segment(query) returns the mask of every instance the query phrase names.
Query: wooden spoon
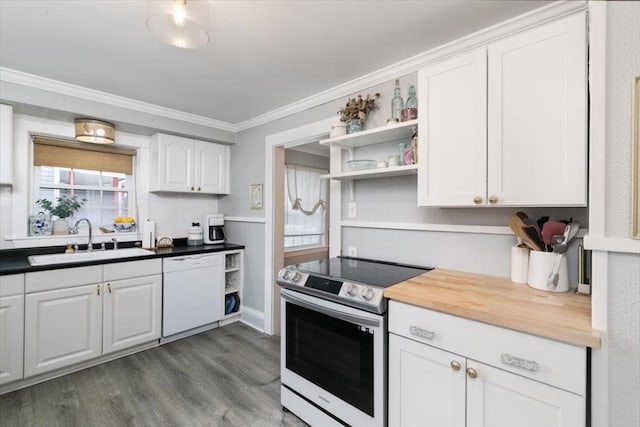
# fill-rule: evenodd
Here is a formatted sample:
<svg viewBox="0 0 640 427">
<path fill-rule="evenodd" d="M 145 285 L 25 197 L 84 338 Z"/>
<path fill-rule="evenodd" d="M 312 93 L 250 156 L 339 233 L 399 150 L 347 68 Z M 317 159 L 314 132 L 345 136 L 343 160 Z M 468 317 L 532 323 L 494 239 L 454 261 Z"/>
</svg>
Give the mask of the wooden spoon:
<svg viewBox="0 0 640 427">
<path fill-rule="evenodd" d="M 526 245 L 532 249 L 540 251 L 544 250 L 543 249 L 543 244 L 541 244 L 537 236 L 538 232 L 535 227 L 526 225 L 523 221 L 521 217 L 516 214 L 511 217 L 509 223 L 510 227 L 517 237 L 521 239 Z"/>
</svg>

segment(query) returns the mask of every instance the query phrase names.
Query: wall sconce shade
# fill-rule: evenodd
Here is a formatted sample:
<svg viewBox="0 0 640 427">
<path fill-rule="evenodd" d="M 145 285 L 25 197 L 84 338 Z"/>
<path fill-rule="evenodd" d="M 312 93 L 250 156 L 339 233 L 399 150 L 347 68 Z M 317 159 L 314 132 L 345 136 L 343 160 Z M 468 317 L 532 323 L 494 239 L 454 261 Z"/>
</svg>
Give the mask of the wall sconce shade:
<svg viewBox="0 0 640 427">
<path fill-rule="evenodd" d="M 110 144 L 115 142 L 115 129 L 113 124 L 102 121 L 90 119 L 75 119 L 75 137 L 78 141 L 100 144 Z"/>
</svg>

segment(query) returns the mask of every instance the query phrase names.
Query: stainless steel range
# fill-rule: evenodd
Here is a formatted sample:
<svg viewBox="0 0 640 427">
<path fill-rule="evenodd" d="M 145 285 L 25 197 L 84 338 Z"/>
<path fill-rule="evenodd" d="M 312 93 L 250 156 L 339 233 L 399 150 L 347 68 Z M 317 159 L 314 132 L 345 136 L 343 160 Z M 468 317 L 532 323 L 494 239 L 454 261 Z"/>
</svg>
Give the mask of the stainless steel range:
<svg viewBox="0 0 640 427">
<path fill-rule="evenodd" d="M 290 410 L 310 425 L 385 426 L 387 422 L 386 405 L 386 343 L 387 337 L 386 300 L 383 296 L 384 288 L 424 273 L 431 269 L 381 261 L 344 257 L 338 257 L 286 267 L 279 272 L 277 282 L 281 285 L 282 319 L 281 372 L 281 401 L 283 409 Z"/>
</svg>

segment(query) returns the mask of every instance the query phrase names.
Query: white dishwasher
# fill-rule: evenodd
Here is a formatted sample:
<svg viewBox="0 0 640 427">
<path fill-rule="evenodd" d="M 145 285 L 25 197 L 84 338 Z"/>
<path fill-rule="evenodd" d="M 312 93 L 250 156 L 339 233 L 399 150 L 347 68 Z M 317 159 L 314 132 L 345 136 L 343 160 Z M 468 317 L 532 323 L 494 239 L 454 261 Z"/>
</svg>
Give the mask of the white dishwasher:
<svg viewBox="0 0 640 427">
<path fill-rule="evenodd" d="M 163 259 L 163 313 L 162 336 L 167 337 L 171 335 L 218 321 L 223 317 L 224 281 L 224 254 L 220 253 L 209 254 L 202 254 L 168 258 Z"/>
</svg>

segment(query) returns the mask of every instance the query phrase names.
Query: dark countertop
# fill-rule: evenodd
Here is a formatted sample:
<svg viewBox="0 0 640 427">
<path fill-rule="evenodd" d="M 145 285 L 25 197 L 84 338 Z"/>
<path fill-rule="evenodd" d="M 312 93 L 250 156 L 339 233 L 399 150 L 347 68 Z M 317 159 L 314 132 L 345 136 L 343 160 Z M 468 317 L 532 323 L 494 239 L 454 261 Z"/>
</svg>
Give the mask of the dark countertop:
<svg viewBox="0 0 640 427">
<path fill-rule="evenodd" d="M 5 275 L 41 271 L 61 269 L 82 266 L 106 264 L 146 259 L 163 258 L 196 254 L 217 252 L 233 250 L 244 249 L 244 245 L 239 245 L 231 243 L 225 243 L 224 244 L 193 246 L 181 245 L 177 245 L 171 248 L 165 248 L 153 250 L 156 253 L 152 255 L 145 255 L 125 258 L 107 259 L 70 263 L 35 266 L 31 266 L 28 261 L 28 255 L 42 254 L 63 253 L 65 247 L 36 248 L 14 250 L 4 250 L 0 251 L 0 276 Z M 120 246 L 124 248 L 125 244 Z"/>
</svg>

